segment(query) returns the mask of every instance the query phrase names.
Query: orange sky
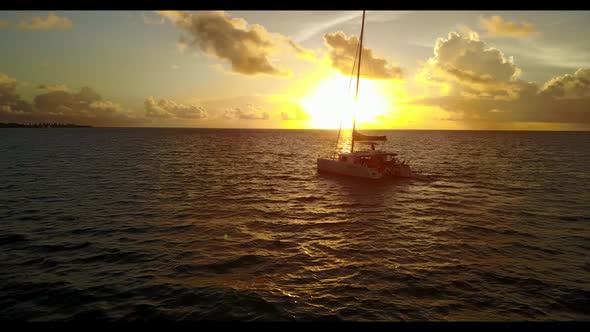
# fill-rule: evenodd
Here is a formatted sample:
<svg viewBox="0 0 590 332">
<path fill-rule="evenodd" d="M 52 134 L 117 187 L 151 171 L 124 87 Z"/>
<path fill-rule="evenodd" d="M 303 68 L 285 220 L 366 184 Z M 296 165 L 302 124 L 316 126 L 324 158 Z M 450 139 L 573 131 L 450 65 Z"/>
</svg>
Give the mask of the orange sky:
<svg viewBox="0 0 590 332">
<path fill-rule="evenodd" d="M 0 64 L 0 122 L 70 122 L 100 126 L 273 128 L 327 128 L 350 127 L 355 114 L 360 127 L 386 129 L 587 130 L 590 126 L 590 48 L 576 37 L 590 34 L 590 14 L 586 12 L 368 12 L 358 101 L 353 101 L 355 82 L 350 76 L 357 51 L 361 12 L 165 12 L 4 12 L 0 14 L 0 36 L 7 46 Z"/>
</svg>

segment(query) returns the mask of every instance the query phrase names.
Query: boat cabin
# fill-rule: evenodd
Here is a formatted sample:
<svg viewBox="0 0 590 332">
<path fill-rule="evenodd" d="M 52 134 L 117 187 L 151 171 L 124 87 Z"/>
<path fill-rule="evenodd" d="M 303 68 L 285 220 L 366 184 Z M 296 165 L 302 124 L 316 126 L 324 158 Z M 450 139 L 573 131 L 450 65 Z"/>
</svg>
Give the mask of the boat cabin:
<svg viewBox="0 0 590 332">
<path fill-rule="evenodd" d="M 398 154 L 392 153 L 388 153 L 380 151 L 359 151 L 352 153 L 344 153 L 339 155 L 338 160 L 341 162 L 346 162 L 356 164 L 360 164 L 370 166 L 377 166 L 381 164 L 395 162 L 395 156 Z"/>
</svg>

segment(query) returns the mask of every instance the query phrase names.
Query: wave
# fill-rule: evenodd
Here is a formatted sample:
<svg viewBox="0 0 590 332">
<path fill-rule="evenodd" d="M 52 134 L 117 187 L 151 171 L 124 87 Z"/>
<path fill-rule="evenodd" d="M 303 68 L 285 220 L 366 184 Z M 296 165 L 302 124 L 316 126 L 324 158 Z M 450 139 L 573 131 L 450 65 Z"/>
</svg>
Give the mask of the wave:
<svg viewBox="0 0 590 332">
<path fill-rule="evenodd" d="M 375 182 L 318 175 L 316 167 L 317 152 L 332 150 L 335 132 L 254 130 L 98 129 L 91 131 L 0 132 L 0 150 L 9 152 L 0 162 L 0 318 L 32 320 L 238 320 L 588 320 L 587 265 L 590 211 L 586 195 L 590 184 L 583 157 L 590 149 L 589 133 L 572 134 L 393 131 L 392 147 L 402 147 L 401 156 L 411 161 L 417 175 L 412 180 Z M 505 148 L 518 135 L 518 153 Z"/>
<path fill-rule="evenodd" d="M 0 245 L 9 245 L 17 243 L 28 242 L 28 238 L 26 236 L 19 234 L 14 234 L 10 233 L 8 234 L 4 234 L 0 235 Z"/>
</svg>

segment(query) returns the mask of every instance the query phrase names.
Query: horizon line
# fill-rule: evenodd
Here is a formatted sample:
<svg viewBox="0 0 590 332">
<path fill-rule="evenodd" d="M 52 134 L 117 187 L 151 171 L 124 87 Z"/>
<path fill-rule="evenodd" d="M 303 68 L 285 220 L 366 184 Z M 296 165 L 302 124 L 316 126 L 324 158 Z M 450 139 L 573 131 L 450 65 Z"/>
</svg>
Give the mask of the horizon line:
<svg viewBox="0 0 590 332">
<path fill-rule="evenodd" d="M 46 128 L 49 129 L 123 129 L 195 129 L 218 130 L 314 130 L 333 131 L 337 131 L 337 128 L 251 128 L 229 127 L 165 127 L 167 126 L 157 127 L 139 126 L 135 127 L 115 126 L 91 126 L 88 128 Z M 544 129 L 545 130 L 528 129 L 435 129 L 405 128 L 396 129 L 395 127 L 390 129 L 361 129 L 364 131 L 482 131 L 493 132 L 491 131 L 506 132 L 590 132 L 590 129 L 586 130 L 550 130 Z M 41 128 L 0 128 L 1 129 L 43 129 Z"/>
</svg>

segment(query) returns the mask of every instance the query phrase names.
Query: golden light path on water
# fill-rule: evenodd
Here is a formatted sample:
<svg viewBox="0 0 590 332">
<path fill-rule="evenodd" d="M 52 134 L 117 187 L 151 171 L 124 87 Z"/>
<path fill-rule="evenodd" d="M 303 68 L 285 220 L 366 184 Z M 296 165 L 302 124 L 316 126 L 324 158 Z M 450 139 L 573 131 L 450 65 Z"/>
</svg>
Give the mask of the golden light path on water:
<svg viewBox="0 0 590 332">
<path fill-rule="evenodd" d="M 316 157 L 334 152 L 335 131 L 324 130 L 131 129 L 95 128 L 0 131 L 0 150 L 8 154 L 0 160 L 0 219 L 4 222 L 0 234 L 0 317 L 27 320 L 68 320 L 89 317 L 116 320 L 170 319 L 175 320 L 407 320 L 587 320 L 590 220 L 587 167 L 590 135 L 584 132 L 383 131 L 388 137 L 385 148 L 409 160 L 421 178 L 373 182 L 317 174 Z"/>
</svg>

